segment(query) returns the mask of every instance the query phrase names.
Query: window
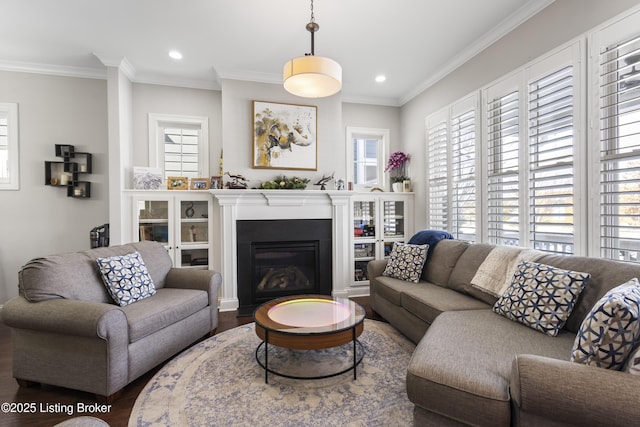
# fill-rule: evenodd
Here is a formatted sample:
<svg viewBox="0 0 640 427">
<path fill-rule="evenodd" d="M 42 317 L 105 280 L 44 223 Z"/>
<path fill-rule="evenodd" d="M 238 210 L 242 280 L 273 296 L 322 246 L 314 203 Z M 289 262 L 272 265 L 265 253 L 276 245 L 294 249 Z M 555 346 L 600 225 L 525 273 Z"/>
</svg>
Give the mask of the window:
<svg viewBox="0 0 640 427">
<path fill-rule="evenodd" d="M 17 104 L 13 103 L 0 103 L 0 190 L 15 190 L 19 189 L 19 168 L 18 145 L 18 127 Z"/>
<path fill-rule="evenodd" d="M 611 259 L 640 263 L 640 34 L 637 29 L 640 24 L 640 12 L 622 20 L 594 35 L 594 44 L 598 52 L 596 56 L 598 63 L 593 65 L 598 69 L 596 86 L 599 102 L 596 113 L 598 129 L 594 143 L 598 150 L 597 158 L 598 162 L 597 168 L 600 208 L 597 218 L 600 256 Z"/>
<path fill-rule="evenodd" d="M 348 146 L 347 160 L 349 164 L 347 180 L 353 182 L 355 188 L 366 188 L 377 187 L 384 188 L 385 184 L 384 173 L 385 163 L 385 154 L 388 150 L 389 138 L 389 130 L 385 129 L 376 129 L 348 127 L 346 139 L 352 143 L 346 145 Z"/>
<path fill-rule="evenodd" d="M 163 170 L 165 180 L 168 176 L 185 176 L 190 178 L 209 177 L 208 152 L 208 121 L 206 117 L 171 116 L 156 114 L 149 114 L 149 155 L 150 167 L 156 167 Z"/>
<path fill-rule="evenodd" d="M 569 65 L 556 71 L 545 75 L 529 83 L 528 87 L 529 175 L 529 238 L 531 246 L 536 249 L 552 252 L 573 254 L 574 236 L 574 107 L 573 66 Z"/>
<path fill-rule="evenodd" d="M 479 208 L 479 201 L 475 194 L 479 177 L 476 173 L 478 124 L 478 95 L 473 94 L 430 116 L 427 120 L 427 204 L 427 214 L 428 228 L 448 230 L 459 240 L 477 241 L 479 237 L 477 231 Z"/>
</svg>

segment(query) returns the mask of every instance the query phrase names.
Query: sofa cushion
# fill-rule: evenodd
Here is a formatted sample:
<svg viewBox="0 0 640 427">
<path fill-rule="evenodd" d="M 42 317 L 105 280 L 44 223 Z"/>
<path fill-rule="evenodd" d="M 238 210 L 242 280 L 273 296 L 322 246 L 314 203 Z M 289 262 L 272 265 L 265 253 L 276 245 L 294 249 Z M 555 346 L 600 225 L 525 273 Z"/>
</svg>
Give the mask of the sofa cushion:
<svg viewBox="0 0 640 427">
<path fill-rule="evenodd" d="M 432 323 L 438 315 L 446 311 L 463 310 L 490 309 L 490 306 L 476 299 L 448 288 L 444 288 L 427 282 L 420 282 L 418 284 L 404 287 L 401 292 L 400 299 L 402 307 L 409 312 L 419 318 L 428 323 Z"/>
<path fill-rule="evenodd" d="M 635 278 L 609 291 L 594 306 L 583 322 L 575 341 L 570 360 L 576 362 L 603 368 L 621 370 L 624 366 L 628 357 L 640 338 L 640 285 L 637 278 Z"/>
<path fill-rule="evenodd" d="M 127 317 L 129 337 L 129 342 L 133 343 L 166 327 L 186 318 L 208 306 L 208 295 L 206 291 L 186 289 L 163 288 L 157 290 L 155 295 L 122 308 Z"/>
<path fill-rule="evenodd" d="M 451 273 L 447 287 L 465 293 L 481 300 L 488 304 L 493 305 L 497 301 L 497 297 L 476 288 L 471 285 L 471 281 L 475 275 L 479 267 L 489 254 L 495 247 L 495 245 L 478 243 L 470 245 L 461 255 L 458 260 L 455 267 Z"/>
<path fill-rule="evenodd" d="M 406 244 L 395 242 L 387 264 L 382 274 L 385 276 L 391 277 L 411 282 L 416 283 L 420 280 L 423 266 L 427 258 L 427 251 L 429 247 L 427 244 L 422 245 Z"/>
<path fill-rule="evenodd" d="M 472 425 L 510 425 L 511 411 L 509 387 L 509 379 L 514 356 L 518 354 L 533 354 L 565 360 L 568 358 L 575 336 L 563 330 L 555 337 L 551 337 L 505 318 L 487 309 L 444 312 L 438 316 L 416 348 L 409 363 L 407 378 L 407 391 L 409 399 L 417 405 L 430 411 L 455 418 L 459 421 Z"/>
<path fill-rule="evenodd" d="M 454 239 L 454 236 L 449 233 L 445 231 L 437 230 L 421 230 L 415 234 L 411 237 L 408 243 L 413 244 L 420 245 L 427 244 L 429 248 L 428 250 L 427 257 L 431 255 L 436 246 L 441 240 L 448 239 Z"/>
<path fill-rule="evenodd" d="M 498 300 L 493 307 L 493 311 L 515 321 L 523 324 L 551 336 L 555 336 L 564 325 L 572 310 L 579 295 L 590 276 L 588 273 L 574 272 L 524 260 L 517 268 L 511 285 Z"/>
<path fill-rule="evenodd" d="M 427 261 L 423 270 L 422 280 L 444 287 L 447 287 L 452 272 L 458 260 L 468 247 L 470 243 L 462 241 L 445 239 L 440 241 Z"/>
<path fill-rule="evenodd" d="M 137 251 L 131 254 L 121 255 L 105 258 L 99 258 L 96 260 L 104 283 L 109 293 L 115 302 L 121 306 L 125 306 L 154 295 L 156 291 L 154 284 L 140 255 Z"/>
</svg>

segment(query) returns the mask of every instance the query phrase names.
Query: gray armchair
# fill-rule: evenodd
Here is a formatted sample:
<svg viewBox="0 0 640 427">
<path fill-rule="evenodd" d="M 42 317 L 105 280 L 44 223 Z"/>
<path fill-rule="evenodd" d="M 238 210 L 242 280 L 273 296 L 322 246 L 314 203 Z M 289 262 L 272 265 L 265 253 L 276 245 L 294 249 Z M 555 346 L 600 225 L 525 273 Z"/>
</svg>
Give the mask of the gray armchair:
<svg viewBox="0 0 640 427">
<path fill-rule="evenodd" d="M 215 271 L 173 268 L 168 253 L 161 244 L 154 242 L 139 242 L 130 244 L 38 258 L 27 263 L 19 273 L 19 296 L 5 303 L 0 314 L 4 323 L 12 329 L 13 375 L 21 386 L 42 383 L 95 393 L 101 401 L 112 402 L 127 384 L 204 336 L 214 334 L 218 323 L 218 293 L 221 280 L 220 274 Z M 97 258 L 128 254 L 135 251 L 140 253 L 156 288 L 156 294 L 123 307 L 114 303 L 103 284 L 96 262 Z"/>
</svg>

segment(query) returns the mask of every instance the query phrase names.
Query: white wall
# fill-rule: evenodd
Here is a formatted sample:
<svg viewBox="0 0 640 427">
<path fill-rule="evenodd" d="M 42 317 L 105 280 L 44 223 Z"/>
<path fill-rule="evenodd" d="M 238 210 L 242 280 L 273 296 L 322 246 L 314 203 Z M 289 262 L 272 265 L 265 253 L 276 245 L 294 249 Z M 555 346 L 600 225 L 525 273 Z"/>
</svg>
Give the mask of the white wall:
<svg viewBox="0 0 640 427">
<path fill-rule="evenodd" d="M 346 127 L 353 127 L 390 129 L 390 146 L 391 152 L 401 150 L 402 146 L 400 127 L 400 115 L 401 109 L 397 107 L 348 103 L 342 103 L 342 120 L 343 124 L 342 133 L 346 136 Z"/>
<path fill-rule="evenodd" d="M 133 117 L 132 121 L 133 133 L 133 166 L 149 166 L 148 149 L 148 113 L 209 117 L 209 141 L 210 175 L 217 175 L 218 161 L 222 144 L 222 124 L 221 95 L 220 91 L 199 89 L 181 88 L 167 86 L 133 83 Z"/>
<path fill-rule="evenodd" d="M 0 304 L 18 294 L 17 285 L 19 268 L 29 259 L 47 254 L 82 250 L 90 248 L 89 233 L 94 226 L 107 222 L 107 88 L 105 80 L 86 79 L 0 71 L 0 102 L 18 102 L 20 165 L 20 189 L 16 191 L 0 191 Z M 93 154 L 93 173 L 85 176 L 91 183 L 91 198 L 86 200 L 66 197 L 66 189 L 44 185 L 44 162 L 59 160 L 55 156 L 54 144 L 72 144 L 79 150 Z"/>
<path fill-rule="evenodd" d="M 342 106 L 339 94 L 327 98 L 311 99 L 300 98 L 286 92 L 280 84 L 269 84 L 232 80 L 222 80 L 222 113 L 223 125 L 222 136 L 224 151 L 224 170 L 234 174 L 240 174 L 248 178 L 250 187 L 258 186 L 261 182 L 273 179 L 277 175 L 305 177 L 311 179 L 308 189 L 319 189 L 311 185 L 324 175 L 335 171 L 335 177 L 344 177 L 346 172 L 344 138 L 341 126 L 342 120 Z M 317 119 L 318 167 L 317 171 L 260 169 L 252 169 L 253 100 L 262 101 L 317 106 Z"/>
<path fill-rule="evenodd" d="M 636 0 L 616 0 L 612 1 L 592 0 L 556 0 L 556 1 L 453 72 L 406 104 L 401 109 L 401 130 L 403 141 L 403 149 L 411 153 L 422 153 L 412 157 L 411 167 L 414 189 L 416 193 L 416 229 L 424 228 L 426 223 L 425 202 L 426 187 L 425 119 L 430 114 L 491 82 L 549 51 L 571 40 L 624 11 L 640 3 Z M 415 178 L 416 173 L 421 173 L 420 177 Z"/>
</svg>

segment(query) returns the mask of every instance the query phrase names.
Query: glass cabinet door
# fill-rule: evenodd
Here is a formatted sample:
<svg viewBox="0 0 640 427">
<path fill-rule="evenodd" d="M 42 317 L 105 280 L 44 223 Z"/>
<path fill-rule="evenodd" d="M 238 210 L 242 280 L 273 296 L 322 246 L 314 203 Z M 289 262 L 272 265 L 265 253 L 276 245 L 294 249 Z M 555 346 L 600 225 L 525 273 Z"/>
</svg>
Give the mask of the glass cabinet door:
<svg viewBox="0 0 640 427">
<path fill-rule="evenodd" d="M 403 237 L 405 234 L 404 211 L 404 201 L 396 200 L 385 200 L 383 203 L 383 222 L 384 236 L 385 238 L 394 237 Z"/>
<path fill-rule="evenodd" d="M 209 241 L 209 224 L 208 213 L 209 204 L 207 200 L 179 200 L 179 227 L 180 233 L 177 258 L 180 260 L 181 267 L 196 267 L 207 268 L 209 257 L 208 245 Z"/>
<path fill-rule="evenodd" d="M 374 238 L 376 234 L 376 218 L 375 201 L 354 201 L 354 238 L 368 238 L 366 237 Z"/>
<path fill-rule="evenodd" d="M 168 245 L 170 240 L 169 231 L 169 200 L 137 200 L 136 206 L 138 229 L 138 241 L 156 241 Z"/>
</svg>

